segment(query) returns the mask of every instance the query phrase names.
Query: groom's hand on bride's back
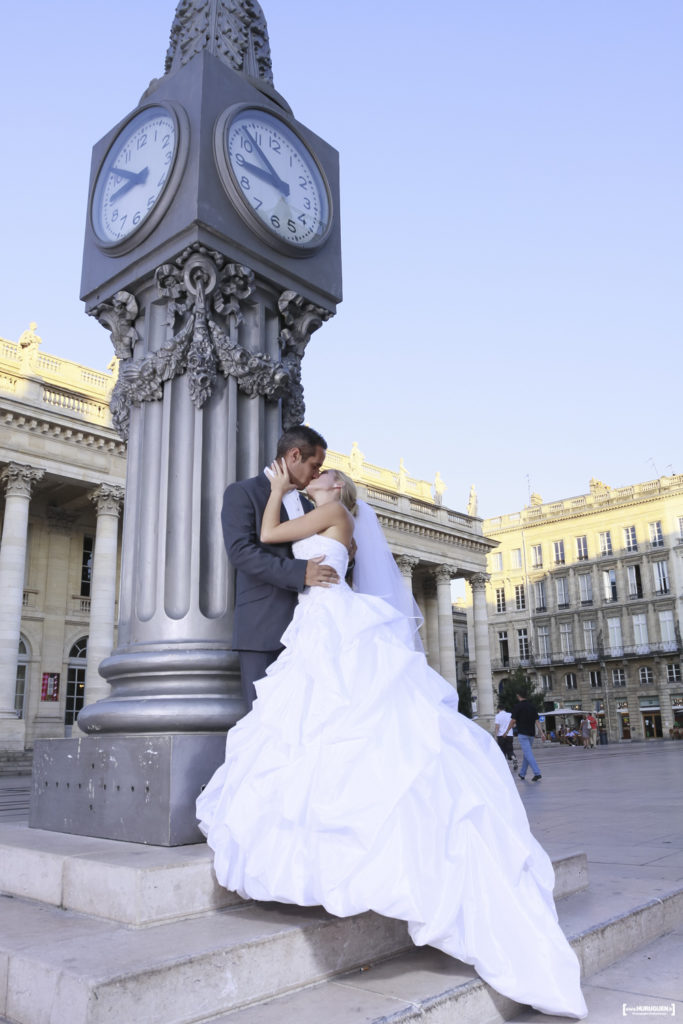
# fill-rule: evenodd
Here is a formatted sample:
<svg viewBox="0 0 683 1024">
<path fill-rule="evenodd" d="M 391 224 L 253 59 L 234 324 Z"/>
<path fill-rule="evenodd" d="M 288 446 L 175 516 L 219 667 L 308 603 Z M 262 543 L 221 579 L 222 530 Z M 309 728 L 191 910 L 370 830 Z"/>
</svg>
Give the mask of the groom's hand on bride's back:
<svg viewBox="0 0 683 1024">
<path fill-rule="evenodd" d="M 331 566 L 326 564 L 322 564 L 323 555 L 308 560 L 305 577 L 305 586 L 321 586 L 326 587 L 339 582 L 339 576 L 335 569 Z"/>
</svg>

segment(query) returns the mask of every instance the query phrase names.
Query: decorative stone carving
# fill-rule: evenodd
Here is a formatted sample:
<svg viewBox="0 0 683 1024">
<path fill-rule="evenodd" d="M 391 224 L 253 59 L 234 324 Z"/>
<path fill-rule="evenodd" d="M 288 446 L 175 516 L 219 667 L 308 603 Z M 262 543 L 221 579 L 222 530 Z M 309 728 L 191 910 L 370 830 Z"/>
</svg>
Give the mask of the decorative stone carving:
<svg viewBox="0 0 683 1024">
<path fill-rule="evenodd" d="M 436 504 L 441 505 L 443 504 L 443 498 L 446 487 L 445 483 L 442 478 L 439 471 L 437 469 L 434 482 L 434 499 Z"/>
<path fill-rule="evenodd" d="M 115 516 L 119 515 L 121 504 L 124 498 L 125 492 L 124 488 L 116 485 L 102 484 L 88 495 L 96 506 L 97 514 L 107 514 Z"/>
<path fill-rule="evenodd" d="M 6 485 L 6 497 L 17 496 L 30 498 L 34 487 L 44 476 L 44 470 L 21 464 L 10 462 L 0 474 L 0 481 Z"/>
<path fill-rule="evenodd" d="M 475 517 L 478 515 L 478 499 L 475 484 L 472 484 L 470 490 L 467 508 L 467 515 Z"/>
<path fill-rule="evenodd" d="M 131 358 L 135 345 L 140 338 L 134 324 L 139 312 L 137 302 L 133 295 L 122 290 L 115 294 L 111 302 L 102 304 L 94 308 L 91 313 L 110 333 L 116 356 L 121 361 Z"/>
<path fill-rule="evenodd" d="M 437 582 L 437 584 L 448 583 L 455 577 L 455 570 L 451 567 L 447 565 L 440 565 L 434 569 L 433 574 Z"/>
<path fill-rule="evenodd" d="M 403 554 L 395 556 L 396 563 L 403 577 L 407 579 L 412 579 L 413 572 L 421 560 L 417 557 L 411 556 Z"/>
<path fill-rule="evenodd" d="M 110 406 L 114 425 L 123 437 L 127 437 L 130 406 L 161 399 L 165 382 L 187 371 L 190 395 L 196 407 L 201 408 L 212 394 L 218 372 L 236 379 L 239 390 L 252 397 L 260 395 L 274 402 L 285 397 L 286 408 L 303 409 L 299 350 L 303 353 L 309 334 L 321 323 L 325 313 L 312 306 L 299 308 L 304 301 L 290 292 L 291 302 L 297 310 L 297 316 L 289 313 L 291 324 L 286 339 L 280 338 L 287 354 L 281 363 L 275 363 L 268 354 L 251 352 L 238 344 L 237 335 L 242 316 L 240 302 L 250 296 L 254 289 L 254 274 L 249 268 L 226 260 L 221 254 L 194 242 L 174 262 L 161 265 L 154 274 L 159 295 L 166 300 L 170 326 L 174 328 L 174 335 L 153 353 L 140 360 L 132 360 L 132 346 L 126 348 L 122 341 L 132 336 L 127 331 L 137 313 L 137 302 L 128 293 L 119 292 L 112 303 L 97 307 L 92 314 L 112 331 L 112 339 L 120 359 L 119 376 L 112 395 Z M 291 374 L 295 380 L 291 400 L 288 395 L 291 386 Z"/>
<path fill-rule="evenodd" d="M 485 591 L 486 586 L 490 579 L 490 575 L 486 573 L 474 573 L 469 577 L 467 581 L 470 585 L 473 591 Z"/>
<path fill-rule="evenodd" d="M 21 367 L 26 372 L 34 371 L 37 367 L 38 350 L 42 340 L 36 332 L 37 322 L 31 322 L 28 329 L 21 334 L 18 341 Z"/>
<path fill-rule="evenodd" d="M 288 429 L 304 421 L 305 409 L 303 386 L 301 380 L 301 362 L 311 334 L 332 316 L 331 312 L 315 305 L 293 291 L 287 290 L 279 296 L 278 307 L 285 325 L 281 331 L 279 337 L 282 354 L 282 364 L 288 376 L 289 385 L 283 401 L 283 429 Z"/>
<path fill-rule="evenodd" d="M 177 7 L 170 35 L 170 44 L 165 63 L 165 74 L 169 73 L 184 65 L 204 49 L 218 57 L 231 68 L 272 84 L 273 78 L 267 24 L 258 0 L 181 0 Z"/>
</svg>

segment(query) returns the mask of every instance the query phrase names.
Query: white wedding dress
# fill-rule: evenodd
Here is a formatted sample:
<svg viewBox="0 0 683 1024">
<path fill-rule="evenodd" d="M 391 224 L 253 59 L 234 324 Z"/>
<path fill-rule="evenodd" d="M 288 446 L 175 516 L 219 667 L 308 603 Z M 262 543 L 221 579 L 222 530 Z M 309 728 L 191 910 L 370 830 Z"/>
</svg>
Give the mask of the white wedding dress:
<svg viewBox="0 0 683 1024">
<path fill-rule="evenodd" d="M 198 821 L 214 854 L 218 882 L 246 898 L 325 907 L 332 915 L 348 916 L 369 910 L 408 922 L 413 942 L 433 945 L 473 967 L 497 991 L 547 1013 L 583 1018 L 587 1011 L 579 985 L 579 963 L 559 927 L 552 894 L 555 875 L 550 860 L 530 832 L 526 814 L 504 757 L 490 734 L 457 712 L 457 695 L 414 648 L 412 623 L 380 598 L 357 594 L 344 583 L 328 588 L 315 587 L 303 593 L 282 642 L 286 648 L 256 687 L 258 696 L 253 708 L 228 734 L 226 758 L 196 802 Z M 315 536 L 294 544 L 295 556 L 304 559 L 323 553 L 344 579 L 347 550 L 331 538 Z"/>
</svg>

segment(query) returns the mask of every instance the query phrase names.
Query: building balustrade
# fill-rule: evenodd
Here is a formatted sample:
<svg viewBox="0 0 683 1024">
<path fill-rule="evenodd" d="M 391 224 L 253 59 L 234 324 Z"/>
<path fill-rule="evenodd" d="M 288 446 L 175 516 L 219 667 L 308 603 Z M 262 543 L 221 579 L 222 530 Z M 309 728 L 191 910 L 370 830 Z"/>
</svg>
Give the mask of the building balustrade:
<svg viewBox="0 0 683 1024">
<path fill-rule="evenodd" d="M 596 650 L 578 650 L 571 652 L 553 652 L 542 654 L 532 654 L 526 657 L 493 660 L 492 666 L 494 671 L 514 671 L 517 667 L 530 668 L 543 668 L 551 666 L 569 666 L 601 661 L 640 658 L 644 656 L 675 654 L 680 653 L 683 648 L 679 641 L 662 641 L 644 644 L 626 645 L 607 647 L 601 647 Z"/>
</svg>

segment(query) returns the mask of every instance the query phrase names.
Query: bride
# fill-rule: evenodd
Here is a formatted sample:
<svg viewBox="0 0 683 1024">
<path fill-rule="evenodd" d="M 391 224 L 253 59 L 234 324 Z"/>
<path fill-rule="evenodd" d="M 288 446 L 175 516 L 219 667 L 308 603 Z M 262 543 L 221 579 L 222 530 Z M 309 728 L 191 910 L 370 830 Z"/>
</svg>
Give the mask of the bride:
<svg viewBox="0 0 683 1024">
<path fill-rule="evenodd" d="M 581 1018 L 588 1012 L 580 989 L 578 961 L 559 927 L 552 894 L 555 875 L 549 858 L 531 834 L 525 811 L 502 755 L 489 733 L 457 712 L 457 692 L 428 665 L 417 641 L 413 604 L 370 507 L 356 499 L 354 482 L 337 470 L 324 471 L 307 489 L 317 508 L 298 518 L 280 524 L 281 501 L 291 485 L 284 465 L 271 464 L 271 494 L 262 519 L 261 542 L 293 542 L 295 558 L 325 557 L 344 581 L 352 539 L 358 544 L 354 582 L 368 561 L 379 578 L 356 593 L 344 583 L 305 590 L 282 640 L 284 650 L 256 687 L 258 697 L 252 710 L 228 732 L 225 760 L 196 802 L 199 825 L 213 851 L 218 882 L 246 898 L 322 907 L 342 918 L 369 910 L 406 921 L 414 943 L 432 945 L 469 964 L 498 992 L 544 1013 Z M 388 560 L 398 579 L 397 587 L 378 581 Z M 358 525 L 369 521 L 377 539 L 368 545 Z"/>
</svg>

